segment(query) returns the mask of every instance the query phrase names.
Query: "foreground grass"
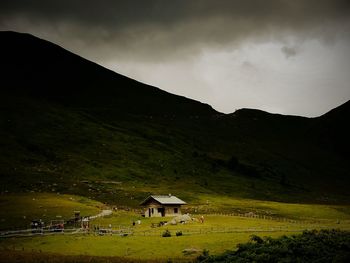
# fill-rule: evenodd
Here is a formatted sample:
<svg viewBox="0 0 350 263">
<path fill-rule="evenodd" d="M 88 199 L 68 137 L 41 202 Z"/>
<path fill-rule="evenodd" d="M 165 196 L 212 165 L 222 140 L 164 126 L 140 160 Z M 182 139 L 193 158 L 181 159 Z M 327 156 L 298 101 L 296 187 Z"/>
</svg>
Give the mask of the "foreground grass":
<svg viewBox="0 0 350 263">
<path fill-rule="evenodd" d="M 3 250 L 1 252 L 0 263 L 18 262 L 33 263 L 41 262 L 42 263 L 119 263 L 136 262 L 135 260 L 129 260 L 125 258 L 117 257 L 109 257 L 87 256 L 70 256 L 60 254 L 56 254 L 37 252 L 30 252 L 11 250 Z M 147 262 L 142 260 L 138 261 L 139 262 Z"/>
<path fill-rule="evenodd" d="M 336 229 L 350 230 L 350 223 L 349 206 L 340 206 L 301 204 L 292 204 L 244 199 L 236 199 L 203 195 L 198 197 L 199 203 L 193 203 L 186 208 L 189 212 L 193 211 L 192 216 L 196 218 L 204 214 L 205 222 L 202 224 L 195 220 L 186 224 L 170 225 L 154 228 L 150 225 L 164 221 L 170 221 L 172 218 L 144 218 L 136 212 L 119 209 L 109 216 L 91 221 L 91 227 L 118 229 L 132 229 L 133 234 L 124 237 L 117 235 L 98 236 L 92 232 L 72 235 L 67 233 L 48 236 L 39 236 L 4 239 L 0 240 L 1 257 L 5 258 L 31 254 L 42 253 L 44 258 L 51 255 L 74 256 L 72 260 L 81 255 L 88 257 L 115 257 L 112 262 L 118 262 L 119 257 L 132 260 L 156 260 L 163 261 L 168 259 L 185 260 L 191 260 L 197 256 L 204 250 L 209 250 L 212 255 L 223 253 L 226 249 L 230 249 L 241 243 L 247 242 L 252 234 L 271 237 L 287 236 L 299 233 L 306 229 Z M 70 218 L 74 210 L 80 210 L 83 215 L 90 215 L 99 213 L 104 206 L 102 203 L 78 196 L 43 193 L 28 193 L 30 194 L 6 195 L 0 196 L 1 206 L 1 218 L 5 219 L 0 227 L 25 225 L 35 218 L 54 219 L 59 215 L 63 218 Z M 239 212 L 243 214 L 248 212 L 261 217 L 244 217 L 204 213 L 220 211 L 221 207 L 226 212 Z M 169 230 L 173 236 L 165 238 L 161 236 L 165 230 Z M 141 224 L 132 228 L 132 221 L 141 220 Z M 181 236 L 174 235 L 180 231 L 184 234 Z M 194 253 L 183 253 L 184 250 L 189 250 Z M 260 219 L 265 215 L 268 219 Z M 46 218 L 42 216 L 45 210 Z M 25 214 L 27 219 L 22 219 Z M 207 207 L 216 209 L 211 210 Z"/>
<path fill-rule="evenodd" d="M 61 235 L 9 240 L 5 243 L 1 242 L 1 247 L 22 251 L 27 251 L 55 253 L 66 255 L 110 256 L 116 256 L 139 260 L 140 259 L 146 259 L 151 260 L 155 259 L 182 258 L 187 257 L 191 258 L 194 256 L 185 256 L 182 251 L 185 249 L 194 249 L 200 251 L 205 248 L 215 254 L 224 252 L 226 249 L 243 242 L 247 242 L 251 233 L 213 233 L 215 234 L 197 235 L 164 238 L 160 236 L 132 236 L 128 237 L 112 236 L 95 236 L 91 235 L 81 236 L 73 236 Z M 276 233 L 262 232 L 261 235 L 267 235 L 276 237 L 288 233 L 280 232 Z"/>
<path fill-rule="evenodd" d="M 311 221 L 306 221 L 297 223 L 251 218 L 243 218 L 232 216 L 214 216 L 206 215 L 204 224 L 193 222 L 184 225 L 168 226 L 157 228 L 152 228 L 150 223 L 162 220 L 168 220 L 168 218 L 162 218 L 143 219 L 140 225 L 134 227 L 134 234 L 124 237 L 116 235 L 112 236 L 110 235 L 100 236 L 93 234 L 82 234 L 76 235 L 66 234 L 20 238 L 14 238 L 0 241 L 0 246 L 4 250 L 11 250 L 28 252 L 49 253 L 65 255 L 74 255 L 120 257 L 135 260 L 166 260 L 170 258 L 179 260 L 192 259 L 200 254 L 204 249 L 209 250 L 212 255 L 223 253 L 227 249 L 237 246 L 238 244 L 247 242 L 252 234 L 257 234 L 261 236 L 276 237 L 301 233 L 304 229 L 339 228 L 350 230 L 350 221 L 344 221 L 339 224 L 333 220 L 324 220 L 320 223 L 316 223 Z M 119 212 L 108 218 L 104 218 L 91 222 L 94 224 L 98 224 L 102 227 L 113 223 L 112 228 L 118 229 L 119 223 L 126 223 L 137 216 L 127 212 Z M 162 237 L 161 234 L 167 229 L 172 233 L 171 237 Z M 182 231 L 183 235 L 178 237 L 174 234 L 179 231 Z M 184 254 L 184 250 L 195 251 L 192 253 Z"/>
<path fill-rule="evenodd" d="M 258 234 L 261 237 L 267 236 L 267 238 L 257 238 L 253 239 L 259 244 L 245 245 L 239 245 L 248 242 L 252 237 L 251 233 L 239 233 L 213 234 L 186 236 L 165 238 L 157 236 L 136 236 L 128 237 L 106 236 L 93 236 L 89 235 L 83 236 L 56 236 L 29 238 L 18 240 L 12 240 L 5 245 L 2 241 L 2 250 L 0 250 L 0 262 L 9 262 L 8 259 L 16 259 L 17 262 L 130 262 L 163 262 L 167 260 L 182 261 L 190 261 L 197 257 L 205 250 L 210 251 L 210 255 L 218 255 L 224 253 L 221 257 L 212 257 L 213 262 L 218 259 L 222 259 L 225 256 L 238 254 L 234 251 L 226 252 L 227 248 L 233 248 L 238 245 L 239 249 L 241 255 L 251 259 L 258 256 L 262 257 L 277 258 L 272 253 L 269 257 L 266 253 L 262 253 L 260 240 L 266 240 L 264 244 L 266 252 L 269 248 L 286 256 L 293 256 L 294 253 L 285 253 L 290 246 L 283 246 L 283 242 L 288 241 L 290 245 L 296 247 L 297 240 L 303 241 L 305 249 L 310 249 L 314 244 L 304 240 L 297 235 L 303 232 L 297 232 L 292 235 L 290 232 L 262 232 Z M 334 246 L 330 249 L 336 254 L 338 249 L 341 251 L 346 251 L 346 247 L 330 236 L 326 238 L 320 235 L 314 238 L 319 244 L 329 242 Z M 195 252 L 187 254 L 182 253 L 186 249 Z M 258 253 L 248 253 L 249 251 L 256 249 Z M 319 253 L 317 249 L 312 253 Z M 279 262 L 275 260 L 265 262 Z M 280 238 L 275 241 L 271 238 Z M 309 244 L 306 248 L 304 244 Z"/>
</svg>

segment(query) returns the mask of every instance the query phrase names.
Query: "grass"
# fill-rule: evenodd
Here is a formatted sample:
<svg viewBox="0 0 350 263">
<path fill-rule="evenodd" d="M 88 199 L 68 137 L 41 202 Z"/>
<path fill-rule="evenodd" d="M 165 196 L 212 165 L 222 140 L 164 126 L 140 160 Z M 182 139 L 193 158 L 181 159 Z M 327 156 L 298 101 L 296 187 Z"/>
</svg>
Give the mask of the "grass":
<svg viewBox="0 0 350 263">
<path fill-rule="evenodd" d="M 252 212 L 261 215 L 299 219 L 311 219 L 315 218 L 332 219 L 348 219 L 350 216 L 350 207 L 347 205 L 337 205 L 315 204 L 291 203 L 277 202 L 271 201 L 236 198 L 222 196 L 206 195 L 201 195 L 199 199 L 198 203 L 192 204 L 192 210 L 195 209 L 203 213 L 212 212 L 221 213 L 219 212 L 230 213 L 234 212 L 239 213 L 245 213 Z"/>
<path fill-rule="evenodd" d="M 174 262 L 191 262 L 193 258 L 199 255 L 203 248 L 209 248 L 210 255 L 219 255 L 225 252 L 224 255 L 237 254 L 236 249 L 226 252 L 227 248 L 232 249 L 238 244 L 246 243 L 252 236 L 247 233 L 232 233 L 228 234 L 215 234 L 192 236 L 171 237 L 165 238 L 159 237 L 144 237 L 136 236 L 132 237 L 100 236 L 54 236 L 43 238 L 35 238 L 28 240 L 8 243 L 6 247 L 2 246 L 0 253 L 0 262 L 35 262 L 136 262 L 164 262 L 170 260 Z M 303 231 L 302 235 L 295 231 L 293 235 L 289 232 L 285 233 L 281 232 L 267 233 L 261 232 L 257 234 L 261 237 L 268 236 L 269 238 L 259 239 L 264 241 L 263 244 L 251 242 L 240 246 L 241 255 L 250 258 L 261 255 L 260 256 L 275 258 L 273 262 L 279 262 L 281 257 L 289 257 L 287 256 L 300 257 L 304 252 L 306 257 L 325 252 L 325 256 L 334 257 L 327 253 L 331 250 L 340 257 L 338 245 L 346 241 L 339 236 L 337 243 L 333 237 L 321 239 L 316 236 L 314 241 L 312 242 L 304 238 L 305 235 L 321 233 L 343 233 L 348 236 L 350 232 L 330 231 L 324 231 L 318 232 L 314 231 L 308 232 Z M 183 249 L 198 251 L 197 253 L 188 254 L 182 253 Z M 272 249 L 271 251 L 258 249 L 265 244 Z M 250 247 L 257 247 L 256 252 L 248 254 Z M 318 248 L 324 246 L 322 251 L 314 248 L 315 240 L 318 244 Z M 345 243 L 341 248 L 343 252 L 347 251 Z M 286 253 L 287 249 L 294 249 L 294 252 Z M 217 258 L 211 257 L 212 261 Z M 280 253 L 279 258 L 276 253 Z M 316 255 L 318 261 L 320 257 Z M 289 242 L 288 246 L 284 243 Z M 64 254 L 61 253 L 65 250 Z"/>
<path fill-rule="evenodd" d="M 272 217 L 273 218 L 285 218 L 305 221 L 320 220 L 318 219 L 334 221 L 350 219 L 350 206 L 342 205 L 301 204 L 286 203 L 227 197 L 221 196 L 198 195 L 194 202 L 190 202 L 186 199 L 189 204 L 183 207 L 183 212 L 188 212 L 196 217 L 200 214 L 226 214 L 237 213 L 241 214 L 252 213 L 255 215 Z M 105 204 L 82 196 L 52 193 L 29 193 L 13 194 L 0 194 L 0 211 L 1 229 L 27 227 L 31 220 L 42 218 L 44 221 L 56 219 L 58 215 L 64 219 L 68 219 L 72 217 L 75 210 L 81 211 L 82 216 L 98 214 Z M 95 219 L 93 224 L 116 225 L 130 226 L 133 221 L 139 219 L 148 222 L 147 225 L 153 222 L 157 222 L 158 218 L 153 218 L 147 219 L 143 218 L 139 212 L 126 211 L 124 206 L 120 206 L 118 211 L 107 217 Z M 139 206 L 137 211 L 142 211 Z"/>
<path fill-rule="evenodd" d="M 1 251 L 1 255 L 0 260 L 1 263 L 16 262 L 37 263 L 37 262 L 58 263 L 107 263 L 105 262 L 112 263 L 118 263 L 135 262 L 135 260 L 127 260 L 126 258 L 116 257 L 111 257 L 83 256 L 81 255 L 77 256 L 57 254 L 38 252 L 34 252 L 32 251 L 28 252 L 12 250 L 5 250 Z M 142 260 L 136 262 L 146 262 L 148 261 L 143 260 Z"/>
<path fill-rule="evenodd" d="M 11 240 L 6 243 L 1 242 L 1 246 L 26 251 L 39 251 L 51 253 L 58 253 L 66 255 L 114 256 L 137 259 L 154 259 L 181 258 L 186 257 L 182 251 L 189 248 L 204 249 L 208 249 L 213 253 L 220 253 L 236 244 L 248 241 L 251 233 L 235 233 L 223 234 L 217 233 L 215 234 L 199 235 L 164 238 L 160 236 L 132 236 L 128 237 L 110 236 L 68 236 L 64 235 L 58 236 L 39 237 L 16 240 Z M 260 232 L 261 235 L 277 236 L 289 233 L 280 232 L 276 233 L 265 232 Z"/>
<path fill-rule="evenodd" d="M 304 227 L 288 225 L 279 224 L 275 222 L 262 222 L 257 219 L 233 219 L 229 221 L 230 225 L 234 222 L 241 230 L 241 232 L 225 233 L 186 234 L 187 227 L 168 227 L 173 236 L 166 238 L 161 237 L 160 233 L 166 229 L 155 230 L 158 234 L 145 236 L 139 235 L 125 237 L 115 236 L 105 236 L 83 235 L 74 236 L 70 235 L 62 235 L 42 237 L 15 239 L 0 242 L 2 247 L 28 251 L 41 251 L 47 253 L 58 253 L 66 255 L 114 256 L 136 259 L 157 259 L 178 258 L 186 258 L 182 251 L 186 249 L 194 248 L 200 250 L 207 249 L 213 254 L 221 253 L 228 249 L 236 246 L 237 244 L 247 242 L 251 234 L 258 234 L 261 236 L 277 237 L 283 235 L 289 235 L 301 232 Z M 215 223 L 211 222 L 210 225 L 220 224 L 221 227 L 228 226 L 227 218 L 223 217 L 218 217 L 214 218 L 208 217 L 207 222 L 215 219 Z M 271 232 L 272 231 L 246 232 L 254 226 L 261 228 L 269 228 L 273 227 L 277 231 Z M 175 229 L 183 231 L 184 235 L 179 237 L 175 237 Z M 283 226 L 285 230 L 278 230 L 279 225 Z M 309 228 L 317 228 L 317 226 L 309 224 Z M 204 229 L 209 226 L 200 226 Z M 349 223 L 347 223 L 347 229 L 349 229 Z M 335 225 L 329 225 L 330 228 Z"/>
<path fill-rule="evenodd" d="M 172 218 L 143 218 L 130 212 L 117 212 L 107 217 L 98 219 L 93 221 L 92 225 L 100 226 L 102 228 L 106 228 L 110 225 L 115 229 L 122 227 L 131 227 L 132 221 L 140 219 L 142 224 L 132 227 L 135 236 L 160 236 L 167 228 L 174 236 L 177 231 L 182 231 L 185 236 L 221 232 L 261 232 L 301 231 L 304 229 L 310 229 L 315 228 L 319 229 L 324 228 L 335 228 L 350 229 L 350 216 L 341 220 L 319 218 L 315 218 L 307 220 L 289 220 L 285 218 L 282 220 L 275 220 L 233 216 L 215 215 L 204 215 L 206 223 L 202 224 L 197 221 L 191 222 L 187 224 L 169 225 L 157 228 L 151 228 L 151 223 L 158 223 L 161 221 L 170 221 Z M 199 218 L 199 215 L 194 215 L 193 218 Z"/>
<path fill-rule="evenodd" d="M 306 229 L 330 229 L 337 228 L 350 231 L 350 218 L 348 207 L 320 205 L 291 204 L 261 201 L 237 199 L 228 199 L 222 198 L 222 204 L 231 205 L 236 209 L 246 211 L 250 210 L 262 214 L 273 211 L 277 216 L 283 216 L 289 220 L 273 220 L 209 214 L 204 214 L 205 220 L 204 224 L 194 221 L 187 224 L 171 225 L 155 228 L 151 227 L 151 223 L 157 223 L 161 221 L 168 221 L 172 218 L 143 218 L 136 212 L 119 209 L 111 215 L 91 221 L 91 227 L 96 226 L 107 228 L 111 225 L 112 229 L 126 228 L 133 228 L 133 235 L 124 237 L 116 235 L 99 236 L 92 234 L 77 234 L 73 235 L 68 233 L 55 235 L 4 239 L 0 241 L 0 246 L 3 250 L 0 254 L 9 250 L 21 253 L 36 253 L 70 255 L 76 256 L 80 255 L 89 256 L 120 257 L 135 260 L 156 260 L 163 261 L 171 258 L 180 260 L 191 259 L 197 255 L 204 249 L 209 250 L 211 254 L 219 254 L 236 246 L 237 244 L 247 242 L 252 234 L 274 237 L 299 233 Z M 3 207 L 13 207 L 16 203 L 20 204 L 21 210 L 26 209 L 28 215 L 37 216 L 38 212 L 42 211 L 38 204 L 50 210 L 52 217 L 59 213 L 63 216 L 71 216 L 73 210 L 78 208 L 84 213 L 98 213 L 103 206 L 101 203 L 76 196 L 36 193 L 19 196 L 10 196 L 6 199 L 1 197 Z M 199 252 L 187 256 L 182 252 L 186 249 L 195 249 Z M 173 236 L 165 238 L 160 236 L 165 230 L 169 230 Z M 141 224 L 132 227 L 132 221 L 141 219 Z M 215 200 L 220 204 L 218 199 L 211 198 L 208 204 L 214 206 Z M 17 213 L 15 209 L 8 211 L 7 215 L 10 219 L 10 213 Z M 181 231 L 183 236 L 175 236 L 176 231 Z M 198 218 L 201 214 L 194 214 Z M 11 200 L 14 204 L 10 205 Z M 16 218 L 15 214 L 11 217 Z"/>
<path fill-rule="evenodd" d="M 268 118 L 276 127 L 281 120 L 265 114 L 260 123 L 255 123 L 249 118 L 241 117 L 233 118 L 238 122 L 233 124 L 232 119 L 193 119 L 186 117 L 172 119 L 168 116 L 160 116 L 152 118 L 148 115 L 135 115 L 116 113 L 112 107 L 104 109 L 103 114 L 96 109 L 67 107 L 44 100 L 22 97 L 5 97 L 1 100 L 0 123 L 0 148 L 8 154 L 0 154 L 0 193 L 10 192 L 14 193 L 32 191 L 54 192 L 79 195 L 111 204 L 137 207 L 139 202 L 150 193 L 171 193 L 182 196 L 192 202 L 198 201 L 199 196 L 226 196 L 230 198 L 256 199 L 272 201 L 314 203 L 347 203 L 346 191 L 340 191 L 348 184 L 339 176 L 348 174 L 346 168 L 339 164 L 336 158 L 322 149 L 318 150 L 313 146 L 303 140 L 290 145 L 287 129 L 282 129 L 283 133 L 272 139 L 267 127 L 261 130 L 262 134 L 252 134 L 251 130 L 255 130 L 254 125 L 263 125 L 263 119 Z M 228 162 L 233 155 L 238 161 L 237 167 L 229 167 Z M 120 181 L 119 185 L 101 183 L 101 181 Z M 297 120 L 292 119 L 288 126 L 299 125 Z M 306 157 L 302 151 L 305 147 L 311 151 Z M 310 175 L 318 178 L 310 183 Z M 284 146 L 277 148 L 275 141 Z M 330 180 L 334 174 L 338 180 Z M 289 117 L 281 122 L 288 123 Z M 321 164 L 324 169 L 318 171 Z M 80 183 L 89 180 L 89 184 Z M 282 175 L 287 179 L 281 181 Z"/>
<path fill-rule="evenodd" d="M 0 215 L 1 225 L 0 230 L 7 229 L 29 228 L 31 220 L 43 219 L 47 224 L 49 220 L 62 219 L 68 219 L 74 217 L 74 211 L 80 211 L 82 216 L 98 214 L 103 206 L 102 203 L 80 196 L 62 194 L 40 193 L 29 193 L 25 194 L 9 194 L 0 196 Z"/>
<path fill-rule="evenodd" d="M 175 194 L 190 204 L 184 209 L 192 214 L 233 213 L 247 213 L 298 220 L 304 222 L 299 224 L 232 217 L 208 215 L 205 225 L 194 224 L 182 226 L 183 237 L 160 238 L 160 229 L 150 229 L 150 223 L 159 219 L 143 219 L 134 236 L 125 237 L 70 236 L 66 235 L 6 240 L 1 240 L 1 246 L 12 246 L 54 253 L 105 255 L 115 255 L 138 258 L 184 257 L 180 252 L 187 247 L 205 248 L 217 253 L 238 243 L 247 241 L 250 234 L 243 231 L 252 228 L 264 231 L 280 227 L 279 231 L 265 233 L 269 235 L 282 235 L 287 230 L 299 231 L 303 228 L 339 227 L 347 230 L 350 211 L 349 178 L 349 164 L 344 159 L 349 142 L 344 123 L 348 111 L 315 119 L 270 114 L 255 110 L 241 110 L 229 115 L 220 114 L 197 102 L 181 98 L 124 78 L 72 55 L 47 43 L 30 37 L 29 45 L 23 45 L 27 41 L 18 35 L 16 43 L 24 47 L 48 51 L 41 61 L 30 56 L 36 53 L 20 48 L 20 61 L 29 63 L 27 68 L 43 73 L 44 79 L 26 78 L 26 74 L 37 76 L 28 72 L 7 72 L 11 85 L 4 84 L 0 98 L 0 228 L 25 227 L 33 219 L 70 218 L 74 210 L 80 210 L 84 214 L 96 214 L 104 204 L 125 208 L 137 209 L 140 202 L 150 194 Z M 132 221 L 139 218 L 138 214 L 119 210 L 110 217 L 96 220 L 93 224 L 130 226 Z M 195 229 L 207 230 L 218 227 L 237 228 L 243 232 L 228 233 L 188 234 Z M 13 56 L 17 56 L 19 49 L 7 56 L 9 65 L 17 63 Z M 180 226 L 169 226 L 169 230 L 176 231 Z M 142 236 L 146 231 L 155 235 Z M 52 66 L 43 67 L 49 60 Z M 71 71 L 79 77 L 71 78 Z"/>
</svg>

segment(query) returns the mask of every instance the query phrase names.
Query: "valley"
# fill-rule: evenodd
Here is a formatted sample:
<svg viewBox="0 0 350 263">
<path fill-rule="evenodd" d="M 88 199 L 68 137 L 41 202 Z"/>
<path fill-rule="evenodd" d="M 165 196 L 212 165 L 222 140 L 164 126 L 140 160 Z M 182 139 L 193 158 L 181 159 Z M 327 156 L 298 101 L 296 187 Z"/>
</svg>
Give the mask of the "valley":
<svg viewBox="0 0 350 263">
<path fill-rule="evenodd" d="M 88 256 L 97 260 L 101 257 L 116 257 L 109 260 L 151 261 L 162 262 L 170 258 L 176 261 L 193 260 L 206 249 L 212 254 L 219 254 L 249 240 L 252 234 L 276 237 L 295 234 L 314 229 L 333 229 L 350 230 L 349 163 L 347 159 L 350 147 L 349 128 L 350 105 L 349 101 L 321 116 L 314 118 L 274 114 L 254 109 L 241 109 L 229 114 L 219 113 L 208 105 L 183 97 L 171 94 L 120 75 L 82 58 L 56 45 L 27 34 L 0 32 L 1 73 L 0 102 L 0 231 L 28 229 L 31 221 L 41 219 L 48 223 L 52 220 L 69 220 L 77 210 L 84 216 L 93 216 L 105 209 L 113 210 L 113 214 L 92 220 L 92 226 L 115 229 L 124 228 L 133 229 L 127 236 L 100 234 L 95 232 L 59 233 L 42 236 L 38 235 L 14 238 L 0 237 L 0 255 L 6 261 L 22 255 L 35 262 L 37 254 L 50 258 L 56 255 L 63 260 L 65 256 Z M 139 203 L 151 194 L 173 194 L 186 201 L 185 212 L 195 218 L 204 215 L 204 224 L 197 222 L 152 228 L 152 225 L 172 218 L 144 218 Z M 172 237 L 161 237 L 166 228 L 172 233 Z M 141 224 L 132 227 L 131 222 L 141 219 Z M 175 232 L 181 232 L 183 236 L 176 236 Z M 194 250 L 187 255 L 186 249 Z"/>
</svg>

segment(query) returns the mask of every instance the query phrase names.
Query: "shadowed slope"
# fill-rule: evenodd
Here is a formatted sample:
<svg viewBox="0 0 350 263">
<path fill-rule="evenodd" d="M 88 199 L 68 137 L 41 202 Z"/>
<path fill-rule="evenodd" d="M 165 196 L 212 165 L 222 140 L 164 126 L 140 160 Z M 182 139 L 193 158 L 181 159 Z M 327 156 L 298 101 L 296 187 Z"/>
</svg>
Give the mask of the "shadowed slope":
<svg viewBox="0 0 350 263">
<path fill-rule="evenodd" d="M 349 165 L 343 160 L 349 144 L 347 122 L 349 116 L 348 103 L 318 118 L 309 118 L 279 115 L 251 109 L 243 109 L 230 114 L 218 113 L 208 105 L 163 91 L 120 75 L 69 52 L 58 46 L 30 35 L 11 32 L 0 32 L 1 76 L 0 97 L 0 169 L 1 191 L 54 191 L 84 195 L 104 201 L 136 205 L 149 193 L 162 194 L 175 191 L 186 200 L 201 199 L 200 195 L 228 196 L 275 200 L 310 202 L 340 202 L 349 198 Z M 122 183 L 122 186 L 100 184 L 100 180 Z"/>
<path fill-rule="evenodd" d="M 318 143 L 322 144 L 330 150 L 335 152 L 341 155 L 346 159 L 350 156 L 350 141 L 349 137 L 350 131 L 350 100 L 340 106 L 317 118 L 315 118 L 314 123 L 311 130 L 316 135 L 316 139 Z"/>
<path fill-rule="evenodd" d="M 82 107 L 99 108 L 112 107 L 122 112 L 141 114 L 151 114 L 160 115 L 165 114 L 192 115 L 209 115 L 217 113 L 210 106 L 179 96 L 171 94 L 154 87 L 146 85 L 116 73 L 78 56 L 56 45 L 44 40 L 39 39 L 30 35 L 13 32 L 0 32 L 0 42 L 2 86 L 2 92 L 16 93 L 16 96 L 26 94 L 37 97 L 42 97 L 74 107 Z"/>
</svg>

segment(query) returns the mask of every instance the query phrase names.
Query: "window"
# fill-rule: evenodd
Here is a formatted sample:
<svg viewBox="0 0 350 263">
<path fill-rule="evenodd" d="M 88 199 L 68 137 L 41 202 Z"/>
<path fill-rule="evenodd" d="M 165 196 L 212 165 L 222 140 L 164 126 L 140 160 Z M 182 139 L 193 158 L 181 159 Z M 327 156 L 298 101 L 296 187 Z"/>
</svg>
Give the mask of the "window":
<svg viewBox="0 0 350 263">
<path fill-rule="evenodd" d="M 174 213 L 177 214 L 178 212 L 178 208 L 174 208 Z"/>
<path fill-rule="evenodd" d="M 150 209 L 152 210 L 152 215 L 154 212 L 154 208 Z"/>
</svg>

